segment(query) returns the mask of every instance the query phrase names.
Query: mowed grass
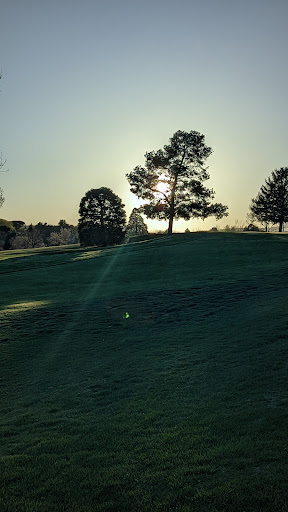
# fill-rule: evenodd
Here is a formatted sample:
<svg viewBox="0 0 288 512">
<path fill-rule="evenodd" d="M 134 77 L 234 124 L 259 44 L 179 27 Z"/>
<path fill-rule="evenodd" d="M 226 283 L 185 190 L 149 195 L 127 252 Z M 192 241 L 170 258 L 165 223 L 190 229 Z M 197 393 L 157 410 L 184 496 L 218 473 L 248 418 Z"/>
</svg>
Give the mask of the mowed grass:
<svg viewBox="0 0 288 512">
<path fill-rule="evenodd" d="M 156 238 L 101 250 L 75 247 L 0 253 L 1 321 L 0 341 L 1 375 L 1 477 L 0 512 L 170 512 L 250 512 L 288 511 L 287 454 L 288 424 L 288 236 L 275 234 L 198 233 Z"/>
</svg>

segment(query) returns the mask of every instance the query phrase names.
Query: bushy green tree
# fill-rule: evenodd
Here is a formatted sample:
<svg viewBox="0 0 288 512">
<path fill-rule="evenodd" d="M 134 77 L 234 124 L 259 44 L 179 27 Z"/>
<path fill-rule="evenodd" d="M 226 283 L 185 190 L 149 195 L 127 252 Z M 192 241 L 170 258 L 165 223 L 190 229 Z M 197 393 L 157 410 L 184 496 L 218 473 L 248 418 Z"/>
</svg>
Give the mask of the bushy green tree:
<svg viewBox="0 0 288 512">
<path fill-rule="evenodd" d="M 132 172 L 126 175 L 132 191 L 137 197 L 148 201 L 143 207 L 143 211 L 148 218 L 169 219 L 168 235 L 172 233 L 174 219 L 182 218 L 186 220 L 198 217 L 204 219 L 212 215 L 219 219 L 226 215 L 227 207 L 219 203 L 212 204 L 211 201 L 214 197 L 214 191 L 205 187 L 203 183 L 211 177 L 203 164 L 212 152 L 211 148 L 205 145 L 204 136 L 195 131 L 187 132 L 178 130 L 172 137 L 169 144 L 158 150 L 145 153 L 145 166 L 136 166 Z"/>
<path fill-rule="evenodd" d="M 123 240 L 125 233 L 126 214 L 124 209 L 124 205 L 119 197 L 110 189 L 102 186 L 101 188 L 89 190 L 81 200 L 79 210 L 80 217 L 78 225 L 79 239 L 82 246 L 103 246 L 118 244 Z"/>
<path fill-rule="evenodd" d="M 139 211 L 139 209 L 135 208 L 131 212 L 126 229 L 126 236 L 140 235 L 147 234 L 148 234 L 148 229 Z"/>
<path fill-rule="evenodd" d="M 257 196 L 252 201 L 250 207 L 251 212 L 255 219 L 266 226 L 270 223 L 279 225 L 279 232 L 283 231 L 284 223 L 288 221 L 288 167 L 283 167 L 278 170 L 272 171 L 271 176 L 266 179 Z"/>
</svg>

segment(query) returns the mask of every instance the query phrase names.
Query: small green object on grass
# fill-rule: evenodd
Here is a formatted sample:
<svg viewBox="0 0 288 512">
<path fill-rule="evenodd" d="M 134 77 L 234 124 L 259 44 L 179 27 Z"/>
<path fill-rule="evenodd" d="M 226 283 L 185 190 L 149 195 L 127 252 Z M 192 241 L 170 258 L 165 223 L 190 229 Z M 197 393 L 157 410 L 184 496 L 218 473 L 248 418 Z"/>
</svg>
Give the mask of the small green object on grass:
<svg viewBox="0 0 288 512">
<path fill-rule="evenodd" d="M 123 319 L 128 319 L 130 316 L 128 312 L 125 312 L 123 316 Z"/>
</svg>

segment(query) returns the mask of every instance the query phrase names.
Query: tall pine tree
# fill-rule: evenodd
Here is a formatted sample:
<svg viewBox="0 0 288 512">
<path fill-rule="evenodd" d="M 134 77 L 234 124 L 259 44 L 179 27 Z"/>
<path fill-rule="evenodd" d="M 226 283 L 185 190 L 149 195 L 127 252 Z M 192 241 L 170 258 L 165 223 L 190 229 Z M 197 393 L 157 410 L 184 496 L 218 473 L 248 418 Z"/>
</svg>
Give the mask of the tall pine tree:
<svg viewBox="0 0 288 512">
<path fill-rule="evenodd" d="M 126 234 L 127 236 L 140 235 L 148 234 L 148 230 L 147 226 L 144 222 L 144 221 L 137 208 L 134 208 L 131 213 L 128 222 L 126 229 Z"/>
<path fill-rule="evenodd" d="M 288 220 L 288 167 L 283 167 L 278 170 L 272 171 L 271 176 L 266 179 L 257 196 L 251 201 L 250 209 L 253 215 L 259 222 L 267 224 L 270 223 L 279 225 L 279 232 L 283 232 L 284 225 Z"/>
<path fill-rule="evenodd" d="M 132 191 L 137 197 L 148 201 L 143 206 L 143 211 L 148 218 L 168 219 L 168 234 L 172 234 L 174 219 L 206 218 L 211 215 L 219 219 L 227 215 L 227 207 L 219 203 L 212 203 L 214 196 L 214 191 L 204 186 L 204 182 L 209 179 L 209 174 L 204 165 L 206 160 L 212 152 L 211 148 L 206 146 L 203 135 L 195 131 L 187 132 L 179 130 L 173 135 L 168 144 L 162 149 L 145 153 L 145 166 L 136 166 L 133 171 L 126 175 Z"/>
</svg>

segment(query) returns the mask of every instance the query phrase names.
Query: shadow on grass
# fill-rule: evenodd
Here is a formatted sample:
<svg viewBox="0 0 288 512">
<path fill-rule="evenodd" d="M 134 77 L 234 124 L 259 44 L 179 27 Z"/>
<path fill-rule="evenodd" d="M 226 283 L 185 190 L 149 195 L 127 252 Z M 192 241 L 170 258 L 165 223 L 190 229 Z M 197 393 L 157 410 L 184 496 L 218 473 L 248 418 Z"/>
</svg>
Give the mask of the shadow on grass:
<svg viewBox="0 0 288 512">
<path fill-rule="evenodd" d="M 44 272 L 28 273 L 11 281 L 2 274 L 8 308 L 1 318 L 1 461 L 2 474 L 0 504 L 4 512 L 121 512 L 220 512 L 271 512 L 287 510 L 286 490 L 288 417 L 287 361 L 288 355 L 284 272 L 287 259 L 285 244 L 268 245 L 263 261 L 263 244 L 247 244 L 248 238 L 220 237 L 222 244 L 205 246 L 205 235 L 191 248 L 189 234 L 180 248 L 175 245 L 175 238 L 165 240 L 165 250 L 151 243 L 122 248 L 123 259 L 97 258 L 97 263 L 81 261 Z M 17 295 L 17 304 L 48 300 L 10 314 Z M 119 254 L 119 247 L 101 254 Z M 149 253 L 149 260 L 145 252 L 147 247 L 157 249 Z M 162 281 L 161 271 L 171 278 Z M 15 290 L 9 294 L 9 287 L 14 285 Z M 230 252 L 234 243 L 238 250 Z"/>
<path fill-rule="evenodd" d="M 285 510 L 287 417 L 286 372 L 283 356 L 286 342 L 270 330 L 262 317 L 262 332 L 254 322 L 255 317 L 246 317 L 247 326 L 239 332 L 239 323 L 244 311 L 232 288 L 218 291 L 217 301 L 213 289 L 154 294 L 114 297 L 94 301 L 78 315 L 81 303 L 44 307 L 19 313 L 8 327 L 11 334 L 10 341 L 1 345 L 1 355 L 5 362 L 2 378 L 2 411 L 1 422 L 2 508 L 8 512 L 19 510 L 80 512 L 105 511 L 218 511 L 241 512 Z M 222 309 L 217 309 L 217 314 L 205 316 L 207 309 L 219 304 L 222 295 Z M 172 315 L 169 323 L 165 316 L 170 307 Z M 125 309 L 131 313 L 128 319 L 122 317 Z"/>
</svg>

